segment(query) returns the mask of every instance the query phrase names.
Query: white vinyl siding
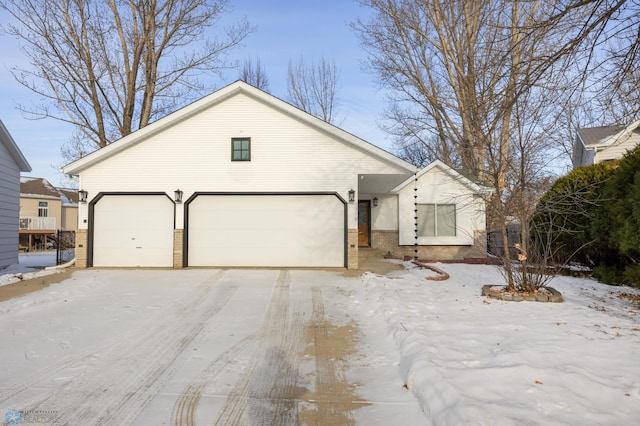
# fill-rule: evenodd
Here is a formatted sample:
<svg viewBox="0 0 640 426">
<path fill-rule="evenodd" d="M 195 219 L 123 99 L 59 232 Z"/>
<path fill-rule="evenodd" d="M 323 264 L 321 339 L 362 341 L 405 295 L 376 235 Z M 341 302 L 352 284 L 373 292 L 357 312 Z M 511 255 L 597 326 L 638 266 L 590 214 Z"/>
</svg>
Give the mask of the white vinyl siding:
<svg viewBox="0 0 640 426">
<path fill-rule="evenodd" d="M 183 190 L 185 201 L 195 192 L 338 192 L 345 200 L 350 189 L 358 189 L 358 174 L 399 174 L 408 176 L 407 170 L 358 148 L 245 94 L 240 93 L 195 115 L 182 120 L 145 140 L 83 171 L 80 176 L 80 188 L 89 191 L 89 200 L 101 191 L 117 192 L 130 191 L 161 191 L 171 195 L 176 188 Z M 239 137 L 251 138 L 251 162 L 230 162 L 230 140 Z M 348 215 L 349 228 L 357 228 L 355 203 L 348 206 L 354 213 Z M 80 204 L 79 217 L 80 227 L 86 227 L 86 204 Z M 176 228 L 183 229 L 182 209 L 177 209 Z"/>
<path fill-rule="evenodd" d="M 474 194 L 466 185 L 462 183 L 460 175 L 453 175 L 440 167 L 436 166 L 429 169 L 417 179 L 417 191 L 415 191 L 413 182 L 401 189 L 398 193 L 398 211 L 399 241 L 400 245 L 413 245 L 416 241 L 415 231 L 416 213 L 418 218 L 419 232 L 417 241 L 419 245 L 451 245 L 470 246 L 474 244 L 474 232 L 486 230 L 484 210 L 484 200 L 479 196 Z M 435 206 L 431 214 L 425 205 Z M 451 206 L 442 208 L 436 213 L 436 207 Z M 416 206 L 417 201 L 419 212 L 415 212 Z"/>
<path fill-rule="evenodd" d="M 614 160 L 622 158 L 626 154 L 636 148 L 640 143 L 640 133 L 634 131 L 627 139 L 615 145 L 613 145 L 595 153 L 594 163 L 598 163 L 609 160 Z"/>
</svg>

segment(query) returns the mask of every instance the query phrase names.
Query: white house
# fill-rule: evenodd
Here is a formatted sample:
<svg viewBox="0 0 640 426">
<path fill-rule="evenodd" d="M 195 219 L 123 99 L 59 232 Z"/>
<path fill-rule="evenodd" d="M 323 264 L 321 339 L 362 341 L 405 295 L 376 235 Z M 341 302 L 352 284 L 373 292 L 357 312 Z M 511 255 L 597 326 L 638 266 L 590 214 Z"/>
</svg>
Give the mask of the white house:
<svg viewBox="0 0 640 426">
<path fill-rule="evenodd" d="M 398 216 L 397 222 L 398 248 L 393 248 L 395 241 L 389 245 L 388 250 L 405 256 L 417 254 L 420 258 L 441 259 L 458 259 L 466 257 L 486 257 L 486 226 L 485 203 L 487 196 L 493 193 L 493 189 L 480 182 L 468 178 L 439 161 L 435 161 L 391 191 L 393 195 L 397 194 Z M 416 212 L 414 217 L 404 212 Z M 413 251 L 407 249 L 414 244 Z M 379 248 L 385 249 L 380 243 Z"/>
<path fill-rule="evenodd" d="M 595 164 L 606 161 L 622 158 L 627 152 L 632 150 L 640 144 L 640 120 L 637 120 L 626 126 L 609 126 L 577 129 L 574 143 L 573 158 L 573 165 L 574 169 L 581 166 Z"/>
<path fill-rule="evenodd" d="M 63 168 L 64 173 L 79 176 L 80 194 L 76 256 L 76 266 L 153 267 L 219 266 L 244 267 L 340 267 L 357 268 L 359 247 L 373 247 L 397 255 L 413 253 L 416 233 L 413 199 L 418 202 L 420 243 L 430 258 L 486 256 L 483 189 L 438 161 L 418 173 L 415 167 L 383 150 L 243 82 L 236 82 Z M 417 184 L 418 199 L 412 198 Z M 430 220 L 437 225 L 429 232 Z"/>
<path fill-rule="evenodd" d="M 0 120 L 0 269 L 18 262 L 18 231 L 20 196 L 20 172 L 31 172 L 31 167 L 2 122 Z"/>
</svg>

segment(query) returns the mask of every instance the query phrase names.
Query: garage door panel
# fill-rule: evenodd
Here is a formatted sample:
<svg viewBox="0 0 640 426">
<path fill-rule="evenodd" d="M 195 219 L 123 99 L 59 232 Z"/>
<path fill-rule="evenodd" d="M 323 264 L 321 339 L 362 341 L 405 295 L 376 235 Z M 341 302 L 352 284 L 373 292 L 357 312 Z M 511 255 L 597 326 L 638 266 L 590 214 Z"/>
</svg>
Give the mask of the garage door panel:
<svg viewBox="0 0 640 426">
<path fill-rule="evenodd" d="M 114 267 L 173 267 L 173 228 L 174 212 L 173 203 L 165 196 L 105 195 L 96 203 L 94 210 L 93 266 Z"/>
<path fill-rule="evenodd" d="M 188 254 L 190 266 L 260 266 L 283 267 L 344 266 L 344 231 L 344 204 L 333 195 L 313 196 L 302 195 L 228 196 L 198 196 L 189 207 Z"/>
</svg>

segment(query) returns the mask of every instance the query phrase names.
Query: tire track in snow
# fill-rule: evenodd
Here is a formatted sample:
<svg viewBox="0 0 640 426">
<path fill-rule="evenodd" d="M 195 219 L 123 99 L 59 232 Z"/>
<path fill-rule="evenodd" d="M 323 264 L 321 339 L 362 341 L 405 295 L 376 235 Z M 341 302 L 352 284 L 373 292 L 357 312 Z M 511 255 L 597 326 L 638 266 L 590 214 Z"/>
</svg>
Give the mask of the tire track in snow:
<svg viewBox="0 0 640 426">
<path fill-rule="evenodd" d="M 325 319 L 325 309 L 324 298 L 321 287 L 312 287 L 311 291 L 313 311 L 309 326 L 308 339 L 313 345 L 312 350 L 315 361 L 315 367 L 316 387 L 315 391 L 304 396 L 318 408 L 313 412 L 307 411 L 301 416 L 304 423 L 339 425 L 351 425 L 355 424 L 351 411 L 362 406 L 361 401 L 354 394 L 355 385 L 346 383 L 341 375 L 340 367 L 344 361 L 342 357 L 351 353 L 353 343 L 351 339 L 352 327 L 348 325 L 337 327 Z"/>
<path fill-rule="evenodd" d="M 304 342 L 303 335 L 304 325 L 302 320 L 292 308 L 290 287 L 291 279 L 289 270 L 284 270 L 279 273 L 259 334 L 258 345 L 251 358 L 250 365 L 245 374 L 236 384 L 235 388 L 231 391 L 215 425 L 274 424 L 297 424 L 297 398 L 306 391 L 296 386 L 298 379 L 298 371 Z M 295 299 L 296 304 L 300 301 Z"/>
<path fill-rule="evenodd" d="M 98 353 L 111 350 L 112 348 L 132 339 L 135 334 L 134 332 L 128 332 L 123 335 L 115 337 L 111 342 L 104 344 L 95 344 L 75 355 L 64 358 L 55 363 L 37 371 L 21 381 L 15 382 L 7 386 L 1 386 L 7 390 L 0 394 L 0 403 L 4 402 L 44 381 L 52 380 L 60 374 L 60 372 L 78 365 L 85 361 L 92 359 Z"/>
<path fill-rule="evenodd" d="M 313 340 L 315 353 L 316 375 L 316 389 L 319 399 L 317 402 L 318 406 L 318 412 L 323 413 L 324 419 L 336 421 L 336 412 L 335 405 L 332 400 L 336 386 L 337 379 L 334 369 L 328 357 L 324 356 L 320 353 L 321 348 L 326 347 L 329 342 L 329 334 L 324 319 L 325 312 L 323 296 L 321 288 L 317 287 L 312 287 L 312 297 L 313 311 L 311 321 L 311 325 L 313 332 Z"/>
<path fill-rule="evenodd" d="M 226 304 L 236 291 L 237 287 L 225 287 L 219 288 L 215 285 L 224 275 L 226 271 L 220 271 L 199 284 L 193 294 L 181 302 L 165 315 L 162 321 L 149 329 L 141 329 L 129 340 L 113 346 L 96 361 L 94 368 L 74 378 L 61 388 L 53 390 L 48 396 L 28 407 L 33 410 L 55 410 L 62 413 L 59 422 L 65 424 L 100 424 L 113 423 L 116 418 L 119 424 L 131 423 L 179 367 L 181 359 L 190 356 L 184 353 L 185 348 L 196 340 L 205 326 Z"/>
<path fill-rule="evenodd" d="M 191 382 L 187 387 L 180 395 L 174 404 L 171 419 L 171 424 L 178 426 L 190 426 L 196 424 L 195 417 L 195 412 L 201 397 L 202 391 L 211 379 L 218 375 L 251 343 L 255 340 L 256 332 L 246 337 L 213 360 L 195 381 Z"/>
</svg>

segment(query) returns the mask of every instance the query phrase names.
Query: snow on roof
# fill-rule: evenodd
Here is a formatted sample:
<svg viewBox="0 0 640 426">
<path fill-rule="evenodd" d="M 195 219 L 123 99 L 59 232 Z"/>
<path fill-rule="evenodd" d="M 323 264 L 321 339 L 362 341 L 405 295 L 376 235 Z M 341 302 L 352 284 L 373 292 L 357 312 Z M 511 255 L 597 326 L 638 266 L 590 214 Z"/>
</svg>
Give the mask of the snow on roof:
<svg viewBox="0 0 640 426">
<path fill-rule="evenodd" d="M 60 199 L 62 204 L 62 205 L 69 206 L 77 205 L 78 201 L 78 195 L 77 190 L 68 188 L 58 188 L 52 185 L 50 182 L 43 178 L 31 177 L 25 176 L 20 178 L 20 192 L 21 196 L 26 197 L 56 199 Z"/>
</svg>

